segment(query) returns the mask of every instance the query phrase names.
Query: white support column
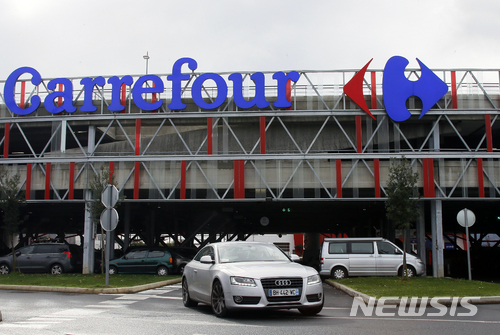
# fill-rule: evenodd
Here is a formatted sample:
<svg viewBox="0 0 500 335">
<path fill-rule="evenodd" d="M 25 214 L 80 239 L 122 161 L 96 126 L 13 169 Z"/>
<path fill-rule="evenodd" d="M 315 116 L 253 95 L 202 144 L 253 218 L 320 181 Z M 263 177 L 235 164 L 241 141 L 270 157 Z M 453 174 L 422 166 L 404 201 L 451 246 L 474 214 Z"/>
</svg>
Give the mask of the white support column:
<svg viewBox="0 0 500 335">
<path fill-rule="evenodd" d="M 87 202 L 86 201 L 85 208 L 84 232 L 83 255 L 83 267 L 82 274 L 90 274 L 94 272 L 94 239 L 95 233 L 94 228 L 94 224 L 89 211 Z M 92 200 L 92 195 L 90 190 L 85 190 L 85 198 L 88 202 Z"/>
<path fill-rule="evenodd" d="M 444 246 L 443 234 L 442 223 L 442 200 L 431 200 L 431 218 L 432 240 L 432 253 L 433 275 L 435 277 L 444 277 L 444 258 L 443 254 Z"/>
<path fill-rule="evenodd" d="M 426 248 L 425 225 L 425 207 L 423 202 L 419 202 L 420 212 L 420 216 L 418 222 L 417 220 L 417 225 L 416 229 L 417 233 L 417 247 L 418 257 L 423 261 L 427 269 L 427 259 Z M 422 275 L 424 276 L 427 274 L 425 273 Z"/>
<path fill-rule="evenodd" d="M 61 153 L 65 153 L 66 151 L 66 144 L 67 126 L 67 120 L 62 120 L 61 123 L 61 138 L 60 149 Z"/>
<path fill-rule="evenodd" d="M 91 190 L 87 187 L 84 191 L 85 198 L 86 200 L 84 217 L 84 232 L 83 255 L 83 274 L 90 274 L 94 272 L 94 255 L 95 233 L 95 226 L 88 210 L 88 201 L 92 201 L 92 194 Z M 92 153 L 95 149 L 95 126 L 89 126 L 88 131 L 88 148 L 87 146 L 88 153 Z M 86 169 L 87 175 L 87 183 L 89 183 L 91 178 L 89 172 L 90 168 L 88 165 Z"/>
<path fill-rule="evenodd" d="M 129 249 L 130 245 L 130 203 L 124 203 L 123 206 L 125 207 L 124 228 L 124 246 L 123 251 L 125 252 Z"/>
</svg>

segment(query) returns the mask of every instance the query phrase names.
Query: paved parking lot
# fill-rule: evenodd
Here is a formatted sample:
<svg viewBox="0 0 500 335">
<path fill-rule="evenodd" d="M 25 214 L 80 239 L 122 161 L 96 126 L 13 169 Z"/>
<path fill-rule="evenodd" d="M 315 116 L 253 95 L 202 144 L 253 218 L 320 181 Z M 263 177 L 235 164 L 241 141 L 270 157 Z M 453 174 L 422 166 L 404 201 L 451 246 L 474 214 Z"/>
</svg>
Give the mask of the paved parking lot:
<svg viewBox="0 0 500 335">
<path fill-rule="evenodd" d="M 3 315 L 3 322 L 0 322 L 0 334 L 135 334 L 139 333 L 150 334 L 309 334 L 383 334 L 403 332 L 407 334 L 437 333 L 444 334 L 495 334 L 500 324 L 500 305 L 480 305 L 476 316 L 467 318 L 447 315 L 442 317 L 378 317 L 374 315 L 370 317 L 360 315 L 352 317 L 350 314 L 353 298 L 325 284 L 325 307 L 319 315 L 312 317 L 305 317 L 295 310 L 252 312 L 243 312 L 226 319 L 220 319 L 214 316 L 208 306 L 200 305 L 189 310 L 182 305 L 180 284 L 176 284 L 133 294 L 84 294 L 12 291 L 0 291 L 0 309 Z"/>
</svg>

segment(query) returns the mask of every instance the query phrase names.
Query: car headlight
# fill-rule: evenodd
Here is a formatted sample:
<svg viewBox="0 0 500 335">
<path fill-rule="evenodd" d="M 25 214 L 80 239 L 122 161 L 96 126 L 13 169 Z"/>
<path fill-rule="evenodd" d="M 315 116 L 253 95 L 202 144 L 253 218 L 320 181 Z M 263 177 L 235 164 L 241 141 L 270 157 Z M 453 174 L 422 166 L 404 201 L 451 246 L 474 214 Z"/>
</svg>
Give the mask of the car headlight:
<svg viewBox="0 0 500 335">
<path fill-rule="evenodd" d="M 321 279 L 318 273 L 314 275 L 310 276 L 307 279 L 307 283 L 308 285 L 312 285 L 316 284 L 321 283 Z"/>
<path fill-rule="evenodd" d="M 236 285 L 245 286 L 255 287 L 256 285 L 254 279 L 245 277 L 230 277 L 230 281 L 232 285 Z"/>
</svg>

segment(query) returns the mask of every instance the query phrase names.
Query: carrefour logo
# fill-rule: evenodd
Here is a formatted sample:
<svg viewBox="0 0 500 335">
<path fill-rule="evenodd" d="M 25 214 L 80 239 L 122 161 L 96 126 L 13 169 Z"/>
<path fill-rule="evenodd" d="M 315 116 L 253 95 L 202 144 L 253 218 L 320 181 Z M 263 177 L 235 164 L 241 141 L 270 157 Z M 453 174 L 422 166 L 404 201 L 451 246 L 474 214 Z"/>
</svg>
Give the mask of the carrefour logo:
<svg viewBox="0 0 500 335">
<path fill-rule="evenodd" d="M 422 118 L 448 91 L 448 85 L 430 70 L 427 66 L 417 59 L 421 69 L 421 77 L 416 81 L 412 81 L 406 78 L 405 73 L 405 69 L 409 62 L 404 57 L 394 56 L 388 60 L 384 69 L 383 76 L 383 99 L 386 111 L 391 119 L 398 122 L 404 121 L 410 118 L 411 114 L 406 107 L 406 101 L 409 97 L 414 96 L 419 97 L 422 102 L 422 111 L 419 118 Z M 376 119 L 369 110 L 363 95 L 363 81 L 364 75 L 371 61 L 371 60 L 344 86 L 344 93 L 348 96 L 363 110 L 374 119 Z"/>
<path fill-rule="evenodd" d="M 145 99 L 146 94 L 160 94 L 165 92 L 165 82 L 157 75 L 145 75 L 135 80 L 129 75 L 121 77 L 113 76 L 107 79 L 101 76 L 93 78 L 87 77 L 80 80 L 82 88 L 77 98 L 83 95 L 83 104 L 78 107 L 73 95 L 73 82 L 67 78 L 55 78 L 48 82 L 44 105 L 47 111 L 54 114 L 62 112 L 73 113 L 78 109 L 82 112 L 91 113 L 98 110 L 93 101 L 94 94 L 100 95 L 106 83 L 111 86 L 111 103 L 106 103 L 108 111 L 119 112 L 125 110 L 125 103 L 121 97 L 124 85 L 130 87 L 132 99 L 135 105 L 142 110 L 147 111 L 157 110 L 164 104 L 162 99 L 151 101 Z M 249 100 L 243 96 L 243 77 L 241 73 L 233 73 L 227 78 L 234 83 L 230 86 L 221 75 L 214 73 L 206 73 L 193 77 L 193 74 L 181 73 L 184 64 L 192 71 L 197 69 L 198 63 L 193 58 L 180 58 L 173 64 L 172 73 L 165 78 L 171 82 L 171 101 L 167 107 L 172 110 L 184 110 L 188 105 L 182 101 L 184 88 L 192 81 L 191 92 L 192 101 L 201 109 L 218 109 L 228 97 L 230 87 L 232 86 L 232 98 L 236 106 L 244 110 L 255 106 L 259 109 L 266 109 L 272 104 L 265 96 L 266 89 L 265 76 L 262 72 L 253 73 L 250 77 L 255 86 L 255 96 Z M 448 86 L 422 63 L 417 59 L 421 68 L 421 77 L 416 81 L 411 81 L 406 78 L 404 72 L 408 62 L 404 57 L 394 56 L 387 62 L 383 75 L 383 96 L 385 107 L 390 118 L 398 122 L 407 120 L 412 115 L 405 106 L 407 98 L 417 95 L 423 102 L 421 117 L 448 91 Z M 31 83 L 37 87 L 42 84 L 41 74 L 32 67 L 23 67 L 11 72 L 4 85 L 4 100 L 7 107 L 13 114 L 26 115 L 32 113 L 41 106 L 41 97 L 33 93 L 27 106 L 17 106 L 15 88 L 20 76 L 24 74 L 31 75 Z M 276 108 L 287 108 L 291 106 L 287 91 L 288 83 L 299 81 L 300 75 L 296 70 L 288 73 L 276 72 L 271 78 L 276 81 L 277 95 L 272 105 Z M 370 116 L 375 119 L 366 104 L 363 93 L 363 77 L 371 61 L 344 86 L 344 92 L 348 96 Z M 213 82 L 218 90 L 213 101 L 208 102 L 203 98 L 204 85 L 207 80 Z M 145 84 L 152 81 L 152 85 Z M 38 88 L 32 92 L 39 92 Z"/>
</svg>

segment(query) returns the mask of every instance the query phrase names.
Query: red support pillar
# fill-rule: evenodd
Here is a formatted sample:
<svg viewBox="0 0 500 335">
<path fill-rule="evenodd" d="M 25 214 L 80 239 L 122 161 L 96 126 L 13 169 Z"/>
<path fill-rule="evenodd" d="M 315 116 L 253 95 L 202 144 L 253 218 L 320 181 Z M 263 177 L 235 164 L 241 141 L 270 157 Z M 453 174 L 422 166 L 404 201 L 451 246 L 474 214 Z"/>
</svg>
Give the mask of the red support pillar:
<svg viewBox="0 0 500 335">
<path fill-rule="evenodd" d="M 427 158 L 423 158 L 422 160 L 423 164 L 423 173 L 424 191 L 424 197 L 427 198 L 429 197 L 429 189 L 428 170 L 428 160 Z"/>
<path fill-rule="evenodd" d="M 380 198 L 381 197 L 380 182 L 379 162 L 379 159 L 374 159 L 374 170 L 375 188 L 375 196 L 376 198 Z"/>
<path fill-rule="evenodd" d="M 213 151 L 212 152 L 213 145 L 212 141 L 213 139 L 213 135 L 212 131 L 213 123 L 212 117 L 208 117 L 207 120 L 207 153 L 208 155 L 212 155 Z"/>
<path fill-rule="evenodd" d="M 492 152 L 493 148 L 492 139 L 491 117 L 489 114 L 486 114 L 485 117 L 486 139 L 487 141 L 487 150 L 488 152 Z"/>
<path fill-rule="evenodd" d="M 31 190 L 31 181 L 32 167 L 32 163 L 27 163 L 26 170 L 26 191 L 25 198 L 26 200 L 30 200 Z"/>
<path fill-rule="evenodd" d="M 74 162 L 70 162 L 69 175 L 69 185 L 68 198 L 69 200 L 73 200 L 74 198 L 74 174 L 75 164 Z"/>
<path fill-rule="evenodd" d="M 157 94 L 156 93 L 152 93 L 152 103 L 156 103 L 158 100 Z M 151 112 L 156 113 L 158 112 L 158 110 L 154 110 Z M 155 87 L 155 83 L 153 81 L 152 86 L 153 87 Z"/>
<path fill-rule="evenodd" d="M 265 133 L 266 123 L 265 116 L 261 116 L 260 119 L 260 152 L 261 154 L 265 154 L 266 152 L 266 131 Z"/>
<path fill-rule="evenodd" d="M 479 197 L 484 198 L 485 196 L 484 184 L 483 167 L 483 160 L 482 158 L 478 158 L 477 161 L 477 165 L 478 181 Z"/>
<path fill-rule="evenodd" d="M 371 99 L 372 109 L 377 109 L 377 101 L 376 82 L 376 72 L 371 72 Z"/>
<path fill-rule="evenodd" d="M 9 152 L 9 148 L 10 130 L 10 123 L 6 122 L 4 126 L 5 127 L 4 132 L 4 143 L 3 158 L 8 158 Z"/>
<path fill-rule="evenodd" d="M 134 172 L 134 199 L 139 199 L 139 185 L 140 167 L 140 163 L 139 161 L 135 161 Z M 138 156 L 140 155 L 141 129 L 141 119 L 137 119 L 136 122 L 135 143 L 135 155 Z"/>
<path fill-rule="evenodd" d="M 244 175 L 244 161 L 242 160 L 238 160 L 234 161 L 234 199 L 244 199 L 245 197 Z"/>
<path fill-rule="evenodd" d="M 458 108 L 457 93 L 456 73 L 455 71 L 451 71 L 451 79 L 452 97 L 452 107 L 453 109 L 457 109 Z"/>
<path fill-rule="evenodd" d="M 239 179 L 239 161 L 235 160 L 237 161 L 234 161 L 234 199 L 239 199 L 239 194 L 240 194 L 239 190 L 240 186 Z"/>
<path fill-rule="evenodd" d="M 20 108 L 24 109 L 25 107 L 25 99 L 26 85 L 26 81 L 22 81 L 21 83 L 21 87 L 20 104 Z M 24 115 L 20 115 L 20 117 L 24 117 Z"/>
<path fill-rule="evenodd" d="M 121 101 L 120 101 L 122 106 L 124 106 L 124 109 L 120 112 L 122 113 L 126 113 L 126 86 L 124 82 L 121 87 Z"/>
<path fill-rule="evenodd" d="M 244 168 L 244 162 L 245 161 L 241 160 L 239 162 L 239 190 L 240 192 L 239 197 L 240 199 L 244 199 L 245 197 L 245 187 Z"/>
<path fill-rule="evenodd" d="M 22 81 L 21 84 L 21 89 L 20 104 L 20 108 L 25 108 L 25 95 L 26 81 Z"/>
<path fill-rule="evenodd" d="M 428 160 L 428 164 L 429 174 L 428 172 L 429 180 L 429 184 L 428 182 L 429 188 L 429 196 L 434 199 L 435 195 L 434 176 L 434 165 L 433 160 L 434 159 L 430 158 Z"/>
<path fill-rule="evenodd" d="M 186 199 L 186 172 L 187 166 L 186 161 L 181 161 L 181 182 L 180 199 Z"/>
<path fill-rule="evenodd" d="M 291 81 L 290 78 L 287 82 L 286 89 L 286 95 L 287 101 L 291 102 Z M 291 110 L 292 108 L 291 106 L 286 108 L 287 110 Z"/>
<path fill-rule="evenodd" d="M 57 105 L 58 107 L 62 106 L 63 103 L 62 96 L 59 96 L 57 99 Z M 61 92 L 63 91 L 63 84 L 61 83 L 59 83 L 58 87 L 58 91 Z"/>
<path fill-rule="evenodd" d="M 110 184 L 114 184 L 112 183 L 113 181 L 113 177 L 115 169 L 115 163 L 112 161 L 110 161 L 109 164 L 109 168 L 110 172 L 109 175 L 109 179 L 108 183 Z"/>
<path fill-rule="evenodd" d="M 341 159 L 336 159 L 336 175 L 337 193 L 337 198 L 342 198 L 342 178 L 341 163 Z"/>
</svg>

